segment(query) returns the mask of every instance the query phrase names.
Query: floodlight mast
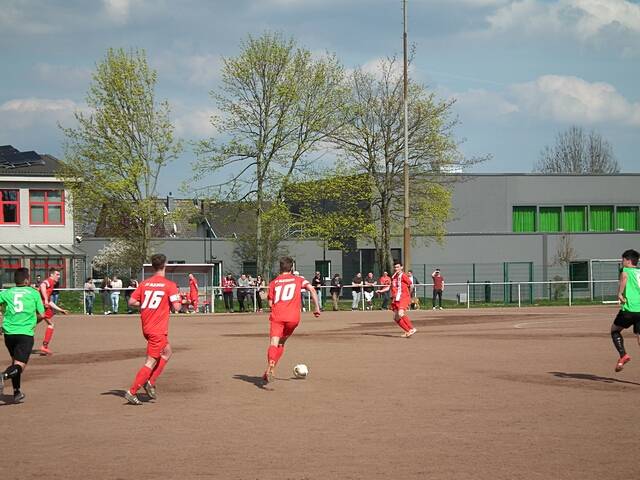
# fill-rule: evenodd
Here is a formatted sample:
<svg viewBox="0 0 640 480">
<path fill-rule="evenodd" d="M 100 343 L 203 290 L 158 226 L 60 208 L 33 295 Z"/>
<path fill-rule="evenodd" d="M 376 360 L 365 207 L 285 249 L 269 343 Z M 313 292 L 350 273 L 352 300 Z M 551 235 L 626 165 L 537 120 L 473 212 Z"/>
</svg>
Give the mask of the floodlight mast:
<svg viewBox="0 0 640 480">
<path fill-rule="evenodd" d="M 411 269 L 411 240 L 410 223 L 409 192 L 409 177 L 408 144 L 408 65 L 407 42 L 407 1 L 403 0 L 403 93 L 404 115 L 404 228 L 403 255 L 404 259 L 403 264 L 407 270 Z"/>
</svg>

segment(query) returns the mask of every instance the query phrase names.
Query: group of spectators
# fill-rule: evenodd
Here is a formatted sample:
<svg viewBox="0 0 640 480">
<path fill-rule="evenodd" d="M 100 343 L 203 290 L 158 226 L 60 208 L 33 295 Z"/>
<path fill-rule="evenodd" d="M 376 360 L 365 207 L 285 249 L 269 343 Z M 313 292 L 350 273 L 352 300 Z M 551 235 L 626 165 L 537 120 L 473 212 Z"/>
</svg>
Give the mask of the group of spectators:
<svg viewBox="0 0 640 480">
<path fill-rule="evenodd" d="M 120 296 L 124 292 L 125 302 L 127 313 L 133 313 L 128 304 L 129 297 L 139 284 L 135 278 L 131 278 L 128 282 L 125 288 L 123 282 L 116 274 L 111 277 L 108 276 L 103 278 L 100 287 L 96 286 L 94 278 L 87 278 L 84 285 L 85 297 L 85 307 L 88 315 L 93 315 L 95 298 L 98 293 L 102 295 L 104 315 L 117 314 L 119 310 Z"/>
<path fill-rule="evenodd" d="M 266 300 L 267 293 L 266 290 L 267 284 L 260 274 L 254 278 L 249 274 L 241 274 L 237 279 L 229 272 L 222 280 L 222 291 L 226 313 L 234 312 L 234 290 L 235 290 L 240 312 L 252 311 L 255 309 L 259 312 L 263 312 L 263 304 Z M 254 304 L 254 297 L 256 303 Z"/>
</svg>

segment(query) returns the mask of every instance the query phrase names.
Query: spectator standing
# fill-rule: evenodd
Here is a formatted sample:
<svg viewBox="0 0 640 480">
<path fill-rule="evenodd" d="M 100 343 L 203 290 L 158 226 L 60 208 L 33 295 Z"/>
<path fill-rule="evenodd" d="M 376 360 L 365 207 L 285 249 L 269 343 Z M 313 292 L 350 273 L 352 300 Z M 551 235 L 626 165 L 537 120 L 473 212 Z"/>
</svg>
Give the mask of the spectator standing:
<svg viewBox="0 0 640 480">
<path fill-rule="evenodd" d="M 417 286 L 420 282 L 413 274 L 412 270 L 407 271 L 407 275 L 411 283 L 410 294 L 411 298 L 410 309 L 415 310 L 419 308 L 419 300 L 417 296 Z"/>
<path fill-rule="evenodd" d="M 436 308 L 436 296 L 438 299 L 438 308 L 442 311 L 442 298 L 444 287 L 444 277 L 442 276 L 439 268 L 436 268 L 432 275 L 433 285 L 432 308 L 434 311 Z"/>
<path fill-rule="evenodd" d="M 125 301 L 127 308 L 127 313 L 130 314 L 135 313 L 135 312 L 129 304 L 129 300 L 134 290 L 138 288 L 139 284 L 139 283 L 136 278 L 132 278 L 129 280 L 128 287 L 124 292 L 126 303 Z"/>
<path fill-rule="evenodd" d="M 231 274 L 227 274 L 227 275 L 222 281 L 222 289 L 225 308 L 228 313 L 232 313 L 234 311 L 233 298 L 233 288 L 237 285 Z"/>
<path fill-rule="evenodd" d="M 86 279 L 84 286 L 85 298 L 85 309 L 87 315 L 93 315 L 93 307 L 95 299 L 95 292 L 96 288 L 93 280 L 91 277 Z"/>
<path fill-rule="evenodd" d="M 312 287 L 314 288 L 317 294 L 318 300 L 320 307 L 321 310 L 323 310 L 322 292 L 322 288 L 320 287 L 324 286 L 324 281 L 321 276 L 320 272 L 315 272 L 315 274 L 311 282 Z"/>
<path fill-rule="evenodd" d="M 111 281 L 110 277 L 106 276 L 102 282 L 102 289 L 103 311 L 105 315 L 111 314 L 110 306 L 111 304 L 110 293 L 111 295 Z"/>
<path fill-rule="evenodd" d="M 257 275 L 255 282 L 256 294 L 256 303 L 257 301 L 258 312 L 263 312 L 263 302 L 266 298 L 266 283 L 264 279 L 263 279 L 261 275 Z"/>
<path fill-rule="evenodd" d="M 362 298 L 362 286 L 363 282 L 362 273 L 358 272 L 352 281 L 352 311 L 358 309 Z"/>
<path fill-rule="evenodd" d="M 375 285 L 375 279 L 372 272 L 369 272 L 364 280 L 365 287 L 363 288 L 366 305 L 366 310 L 372 310 L 372 303 L 374 295 Z"/>
<path fill-rule="evenodd" d="M 246 312 L 245 301 L 246 297 L 249 290 L 250 283 L 248 278 L 247 278 L 246 274 L 241 274 L 240 278 L 239 278 L 237 283 L 238 287 L 237 296 L 240 308 L 240 312 Z"/>
<path fill-rule="evenodd" d="M 385 270 L 380 278 L 379 277 L 378 284 L 382 287 L 376 291 L 382 298 L 382 302 L 381 309 L 384 310 L 388 309 L 390 298 L 391 278 Z"/>
<path fill-rule="evenodd" d="M 114 274 L 111 284 L 111 296 L 112 312 L 117 315 L 119 308 L 119 300 L 123 284 L 121 279 Z"/>
<path fill-rule="evenodd" d="M 342 280 L 339 274 L 337 272 L 331 280 L 331 285 L 330 292 L 332 297 L 333 303 L 333 310 L 338 312 L 339 308 L 339 300 L 341 292 L 342 286 Z"/>
</svg>

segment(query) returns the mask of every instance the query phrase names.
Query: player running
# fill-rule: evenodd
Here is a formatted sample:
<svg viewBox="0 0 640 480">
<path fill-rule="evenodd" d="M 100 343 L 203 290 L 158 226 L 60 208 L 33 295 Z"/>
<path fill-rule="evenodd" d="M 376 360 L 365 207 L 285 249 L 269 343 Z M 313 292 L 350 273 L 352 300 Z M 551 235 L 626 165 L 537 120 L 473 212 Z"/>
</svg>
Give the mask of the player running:
<svg viewBox="0 0 640 480">
<path fill-rule="evenodd" d="M 180 297 L 177 285 L 165 277 L 166 256 L 162 254 L 156 254 L 151 257 L 151 263 L 154 270 L 154 275 L 140 283 L 129 299 L 129 307 L 140 308 L 143 335 L 147 342 L 146 360 L 144 365 L 138 372 L 130 389 L 125 392 L 125 399 L 132 405 L 143 405 L 137 395 L 138 390 L 143 386 L 150 399 L 157 399 L 157 394 L 155 384 L 172 354 L 171 346 L 168 342 L 168 333 L 170 310 L 179 311 L 181 307 Z"/>
<path fill-rule="evenodd" d="M 53 352 L 49 349 L 49 345 L 53 336 L 55 326 L 54 325 L 53 318 L 56 312 L 64 314 L 68 314 L 68 311 L 60 307 L 53 302 L 51 297 L 55 286 L 56 286 L 60 279 L 61 275 L 60 270 L 53 267 L 49 269 L 49 277 L 39 284 L 39 290 L 45 309 L 44 319 L 47 324 L 47 327 L 42 345 L 40 349 L 40 355 L 49 355 Z"/>
<path fill-rule="evenodd" d="M 300 322 L 301 289 L 307 290 L 311 296 L 314 306 L 313 316 L 319 317 L 321 313 L 316 291 L 305 278 L 291 274 L 294 260 L 290 257 L 281 257 L 280 262 L 280 275 L 270 282 L 268 289 L 268 302 L 271 309 L 270 318 L 270 343 L 267 353 L 268 365 L 262 379 L 267 383 L 273 381 L 274 372 L 277 364 L 284 352 L 284 346 L 287 340 L 292 334 Z"/>
<path fill-rule="evenodd" d="M 622 270 L 620 274 L 618 293 L 618 298 L 621 304 L 621 308 L 611 326 L 611 335 L 613 343 L 620 356 L 616 364 L 615 371 L 619 373 L 632 358 L 625 352 L 624 342 L 621 331 L 633 325 L 635 334 L 638 335 L 638 342 L 640 345 L 640 268 L 638 268 L 638 263 L 640 255 L 636 250 L 630 249 L 622 253 Z"/>
<path fill-rule="evenodd" d="M 2 328 L 5 344 L 12 360 L 11 364 L 4 372 L 0 373 L 0 394 L 4 388 L 4 381 L 10 377 L 14 390 L 14 403 L 19 403 L 26 397 L 21 391 L 21 375 L 26 368 L 34 343 L 34 333 L 37 322 L 44 319 L 45 308 L 38 292 L 30 286 L 29 270 L 25 268 L 20 268 L 14 271 L 14 279 L 15 287 L 0 292 L 0 306 L 4 305 L 4 316 Z"/>
<path fill-rule="evenodd" d="M 394 320 L 404 331 L 403 337 L 408 338 L 415 334 L 417 331 L 413 326 L 411 321 L 406 313 L 411 303 L 411 289 L 412 283 L 409 277 L 404 273 L 402 263 L 398 261 L 394 263 L 394 273 L 391 280 L 391 289 L 392 301 L 391 305 L 394 316 Z"/>
</svg>

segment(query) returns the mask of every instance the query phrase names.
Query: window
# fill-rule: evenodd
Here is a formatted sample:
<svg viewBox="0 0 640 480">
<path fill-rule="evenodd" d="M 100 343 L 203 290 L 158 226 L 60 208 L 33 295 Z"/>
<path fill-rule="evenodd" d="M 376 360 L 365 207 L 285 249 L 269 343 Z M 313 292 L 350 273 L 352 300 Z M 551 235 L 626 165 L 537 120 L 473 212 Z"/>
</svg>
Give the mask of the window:
<svg viewBox="0 0 640 480">
<path fill-rule="evenodd" d="M 66 284 L 65 265 L 65 258 L 37 258 L 31 260 L 31 276 L 34 281 L 38 274 L 40 275 L 42 280 L 48 278 L 50 268 L 57 268 L 61 273 L 61 277 L 59 282 L 57 285 L 58 288 L 64 288 Z"/>
<path fill-rule="evenodd" d="M 638 216 L 638 207 L 632 206 L 621 206 L 616 208 L 616 227 L 618 230 L 629 231 L 639 231 Z"/>
<path fill-rule="evenodd" d="M 4 190 L 0 190 L 0 224 L 19 224 L 19 190 Z"/>
<path fill-rule="evenodd" d="M 257 263 L 254 261 L 243 261 L 242 264 L 242 273 L 253 276 L 257 276 Z"/>
<path fill-rule="evenodd" d="M 64 192 L 61 190 L 30 190 L 30 224 L 37 225 L 64 225 Z"/>
<path fill-rule="evenodd" d="M 22 266 L 19 258 L 0 258 L 0 288 L 7 287 L 14 284 L 14 279 L 13 277 L 14 271 Z"/>
<path fill-rule="evenodd" d="M 561 219 L 562 221 L 561 212 L 561 207 L 539 207 L 539 231 L 544 232 L 559 232 L 562 230 Z"/>
<path fill-rule="evenodd" d="M 586 207 L 582 206 L 564 206 L 564 230 L 568 232 L 581 232 L 586 231 L 587 227 L 586 223 L 587 219 L 586 214 Z"/>
<path fill-rule="evenodd" d="M 569 263 L 569 276 L 571 283 L 572 289 L 577 290 L 584 290 L 588 289 L 589 271 L 589 263 L 585 261 L 577 261 Z"/>
<path fill-rule="evenodd" d="M 513 223 L 513 232 L 536 232 L 536 206 L 513 206 L 513 215 L 512 219 Z"/>
<path fill-rule="evenodd" d="M 610 232 L 614 230 L 614 211 L 613 206 L 591 206 L 589 216 L 589 227 L 590 231 L 603 232 Z"/>
</svg>

